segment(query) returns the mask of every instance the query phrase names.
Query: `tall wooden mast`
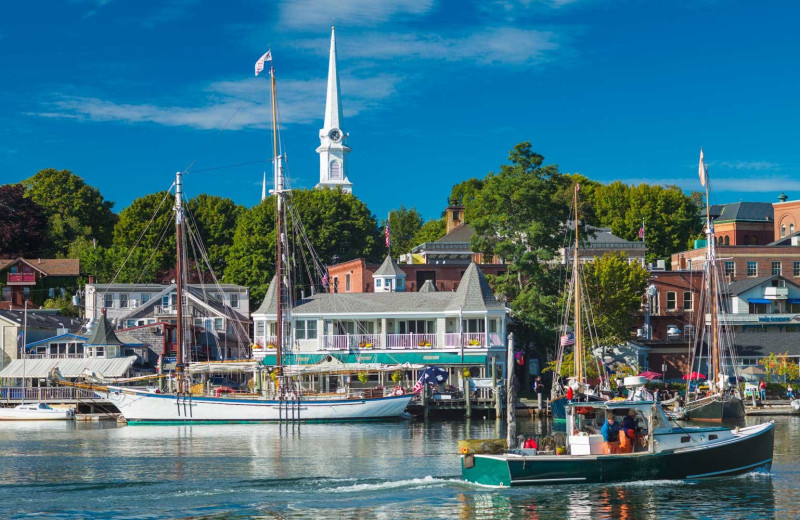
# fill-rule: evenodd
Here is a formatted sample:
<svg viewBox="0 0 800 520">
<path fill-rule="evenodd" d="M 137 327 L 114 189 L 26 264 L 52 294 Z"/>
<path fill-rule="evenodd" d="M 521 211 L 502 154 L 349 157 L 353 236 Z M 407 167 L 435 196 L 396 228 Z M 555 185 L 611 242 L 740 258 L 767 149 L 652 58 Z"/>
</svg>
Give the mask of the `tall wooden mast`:
<svg viewBox="0 0 800 520">
<path fill-rule="evenodd" d="M 575 374 L 577 382 L 581 384 L 584 380 L 583 375 L 584 366 L 581 321 L 581 294 L 579 264 L 579 239 L 578 228 L 579 224 L 578 211 L 578 202 L 579 184 L 576 184 L 574 190 L 575 239 L 573 254 L 574 306 L 574 337 L 575 341 L 574 350 Z"/>
<path fill-rule="evenodd" d="M 182 187 L 181 172 L 176 172 L 176 179 L 175 205 L 176 223 L 176 300 L 176 319 L 177 323 L 176 330 L 176 343 L 177 347 L 175 372 L 177 381 L 177 390 L 180 394 L 183 390 L 183 326 L 182 292 L 183 278 L 183 255 L 182 238 L 183 218 L 182 195 Z"/>
<path fill-rule="evenodd" d="M 278 285 L 276 292 L 277 296 L 276 317 L 276 366 L 280 376 L 282 372 L 283 320 L 282 298 L 283 294 L 282 272 L 283 262 L 282 256 L 283 252 L 282 248 L 283 236 L 283 182 L 280 161 L 278 153 L 276 90 L 274 67 L 270 68 L 272 104 L 273 144 L 274 189 L 277 199 L 277 218 L 276 222 L 277 242 L 276 281 Z"/>
<path fill-rule="evenodd" d="M 710 323 L 711 329 L 709 337 L 710 344 L 709 355 L 709 370 L 708 379 L 712 384 L 711 390 L 715 391 L 719 369 L 719 344 L 718 315 L 715 273 L 716 262 L 715 251 L 715 236 L 712 222 L 710 216 L 710 210 L 708 166 L 704 164 L 705 170 L 706 208 L 707 220 L 707 259 L 706 263 L 707 275 L 706 277 L 708 301 L 710 306 Z"/>
</svg>

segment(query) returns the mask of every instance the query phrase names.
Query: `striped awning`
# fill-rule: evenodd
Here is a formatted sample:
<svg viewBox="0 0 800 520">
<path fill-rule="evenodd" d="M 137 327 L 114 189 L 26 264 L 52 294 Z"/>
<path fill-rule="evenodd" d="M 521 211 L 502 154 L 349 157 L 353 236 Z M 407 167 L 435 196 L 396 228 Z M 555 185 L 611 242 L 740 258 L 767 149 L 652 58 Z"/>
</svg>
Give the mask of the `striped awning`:
<svg viewBox="0 0 800 520">
<path fill-rule="evenodd" d="M 101 373 L 104 377 L 113 378 L 123 377 L 128 371 L 136 360 L 137 356 L 118 358 L 91 358 L 57 359 L 50 358 L 38 359 L 14 360 L 0 371 L 0 379 L 7 378 L 31 378 L 38 379 L 47 378 L 53 368 L 58 368 L 62 376 L 66 378 L 76 378 L 82 376 L 87 368 L 94 372 Z"/>
</svg>

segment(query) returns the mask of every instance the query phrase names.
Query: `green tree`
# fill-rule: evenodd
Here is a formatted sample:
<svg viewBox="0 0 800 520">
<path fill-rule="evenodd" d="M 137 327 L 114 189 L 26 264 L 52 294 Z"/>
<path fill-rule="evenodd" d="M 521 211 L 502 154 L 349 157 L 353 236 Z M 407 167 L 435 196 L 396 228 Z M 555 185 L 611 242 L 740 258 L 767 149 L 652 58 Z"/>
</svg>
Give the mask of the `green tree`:
<svg viewBox="0 0 800 520">
<path fill-rule="evenodd" d="M 445 236 L 446 232 L 446 222 L 444 217 L 437 219 L 432 219 L 424 223 L 420 229 L 415 234 L 411 241 L 412 245 L 412 248 L 427 242 L 434 242 Z"/>
<path fill-rule="evenodd" d="M 363 257 L 372 262 L 380 258 L 384 249 L 375 218 L 364 203 L 352 195 L 338 190 L 320 190 L 293 190 L 287 201 L 288 211 L 287 224 L 290 241 L 290 255 L 295 276 L 295 288 L 307 290 L 308 274 L 315 275 L 310 252 L 302 236 L 306 236 L 314 251 L 315 258 L 324 265 Z M 275 272 L 275 256 L 276 242 L 275 223 L 276 219 L 275 198 L 271 197 L 257 206 L 242 213 L 237 224 L 225 273 L 226 281 L 245 285 L 250 288 L 251 299 L 254 305 L 260 303 Z"/>
<path fill-rule="evenodd" d="M 451 205 L 460 205 L 465 207 L 463 218 L 464 223 L 470 222 L 473 212 L 473 203 L 477 195 L 483 188 L 484 184 L 484 180 L 475 178 L 471 178 L 453 186 L 448 202 Z"/>
<path fill-rule="evenodd" d="M 0 258 L 29 257 L 39 257 L 46 244 L 46 228 L 47 222 L 44 210 L 35 202 L 25 197 L 24 187 L 19 184 L 0 185 Z"/>
<path fill-rule="evenodd" d="M 476 193 L 472 208 L 471 224 L 475 230 L 472 240 L 473 250 L 498 256 L 508 264 L 508 271 L 501 275 L 488 277 L 496 293 L 511 300 L 521 343 L 532 339 L 540 345 L 553 343 L 558 310 L 559 264 L 555 261 L 558 249 L 563 243 L 563 238 L 570 215 L 570 204 L 566 204 L 562 197 L 571 184 L 569 177 L 559 173 L 556 165 L 543 165 L 543 156 L 532 151 L 530 143 L 524 142 L 515 146 L 508 157 L 511 164 L 501 166 L 499 173 L 490 173 L 483 182 L 482 189 Z"/>
<path fill-rule="evenodd" d="M 224 272 L 230 248 L 233 244 L 234 235 L 232 231 L 236 229 L 237 220 L 244 210 L 243 206 L 238 206 L 230 199 L 205 194 L 201 194 L 188 201 L 187 205 L 191 228 L 198 230 L 201 241 L 207 250 L 212 270 L 220 277 Z"/>
<path fill-rule="evenodd" d="M 251 302 L 254 305 L 261 302 L 275 273 L 276 255 L 276 206 L 274 197 L 270 197 L 256 206 L 242 212 L 238 219 L 232 245 L 229 251 L 228 260 L 225 272 L 226 281 L 249 287 Z"/>
<path fill-rule="evenodd" d="M 635 312 L 640 309 L 642 297 L 649 281 L 649 272 L 635 262 L 630 262 L 625 254 L 621 252 L 605 253 L 584 267 L 585 284 L 594 318 L 594 324 L 599 340 L 606 344 L 616 344 L 629 338 Z"/>
<path fill-rule="evenodd" d="M 413 239 L 415 235 L 419 232 L 423 224 L 423 220 L 418 211 L 414 208 L 406 208 L 402 205 L 397 209 L 389 212 L 390 244 L 391 253 L 394 258 L 398 258 L 402 254 L 407 254 L 416 244 Z M 386 220 L 381 223 L 382 232 L 385 234 Z"/>
<path fill-rule="evenodd" d="M 45 300 L 43 307 L 46 309 L 58 309 L 63 316 L 79 317 L 79 311 L 78 307 L 74 306 L 69 296 L 63 296 Z"/>
<path fill-rule="evenodd" d="M 116 282 L 156 282 L 158 272 L 165 272 L 174 267 L 176 258 L 175 229 L 173 208 L 173 198 L 168 191 L 159 191 L 136 199 L 121 212 L 113 233 L 113 253 L 115 257 L 114 273 L 125 263 L 124 267 L 117 278 Z"/>
<path fill-rule="evenodd" d="M 110 245 L 112 232 L 116 217 L 112 211 L 113 202 L 106 201 L 97 189 L 86 184 L 83 179 L 67 170 L 44 169 L 22 182 L 26 189 L 26 195 L 43 208 L 48 219 L 48 236 L 52 248 L 51 255 L 65 255 L 70 244 L 79 237 L 94 238 L 102 245 Z"/>
<path fill-rule="evenodd" d="M 595 188 L 593 204 L 598 220 L 602 225 L 610 227 L 613 233 L 628 240 L 639 240 L 638 234 L 643 222 L 648 262 L 664 258 L 668 260 L 672 253 L 685 249 L 692 239 L 698 237 L 702 227 L 697 197 L 692 194 L 688 195 L 676 186 L 665 186 L 642 184 L 635 186 L 629 186 L 618 181 Z"/>
</svg>

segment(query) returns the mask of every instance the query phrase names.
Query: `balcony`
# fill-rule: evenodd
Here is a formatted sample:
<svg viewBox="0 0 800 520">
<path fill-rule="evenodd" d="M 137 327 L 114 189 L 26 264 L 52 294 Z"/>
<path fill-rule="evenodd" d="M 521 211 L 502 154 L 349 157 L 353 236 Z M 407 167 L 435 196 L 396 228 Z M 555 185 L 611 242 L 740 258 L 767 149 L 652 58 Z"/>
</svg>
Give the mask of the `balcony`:
<svg viewBox="0 0 800 520">
<path fill-rule="evenodd" d="M 775 300 L 788 298 L 788 287 L 766 287 L 764 294 L 765 299 Z"/>
<path fill-rule="evenodd" d="M 7 285 L 36 285 L 36 277 L 35 273 L 10 273 L 10 271 L 7 275 Z"/>
<path fill-rule="evenodd" d="M 177 307 L 173 305 L 166 305 L 168 306 L 161 305 L 157 305 L 153 307 L 155 316 L 165 316 L 172 317 L 177 316 Z"/>
</svg>

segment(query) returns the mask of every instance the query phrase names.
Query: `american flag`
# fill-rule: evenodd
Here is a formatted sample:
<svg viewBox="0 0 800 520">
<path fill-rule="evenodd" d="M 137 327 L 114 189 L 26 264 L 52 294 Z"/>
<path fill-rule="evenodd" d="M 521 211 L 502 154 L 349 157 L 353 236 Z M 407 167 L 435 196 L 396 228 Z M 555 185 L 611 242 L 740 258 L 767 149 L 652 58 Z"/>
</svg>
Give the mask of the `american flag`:
<svg viewBox="0 0 800 520">
<path fill-rule="evenodd" d="M 327 287 L 328 283 L 328 274 L 329 273 L 325 272 L 322 278 L 322 285 L 325 287 Z"/>
<path fill-rule="evenodd" d="M 424 379 L 424 372 L 423 374 L 419 379 L 413 388 L 412 393 L 417 394 L 415 393 L 420 393 L 424 385 L 423 381 Z"/>
<path fill-rule="evenodd" d="M 576 344 L 575 343 L 575 341 L 574 337 L 572 333 L 567 333 L 569 334 L 562 335 L 560 339 L 560 343 L 562 347 L 572 345 Z"/>
<path fill-rule="evenodd" d="M 385 243 L 387 248 L 390 247 L 390 231 L 389 218 L 387 217 L 386 225 L 385 230 Z"/>
<path fill-rule="evenodd" d="M 271 50 L 269 50 L 255 63 L 255 76 L 257 76 L 263 71 L 264 67 L 264 63 L 267 61 L 272 61 Z"/>
</svg>

